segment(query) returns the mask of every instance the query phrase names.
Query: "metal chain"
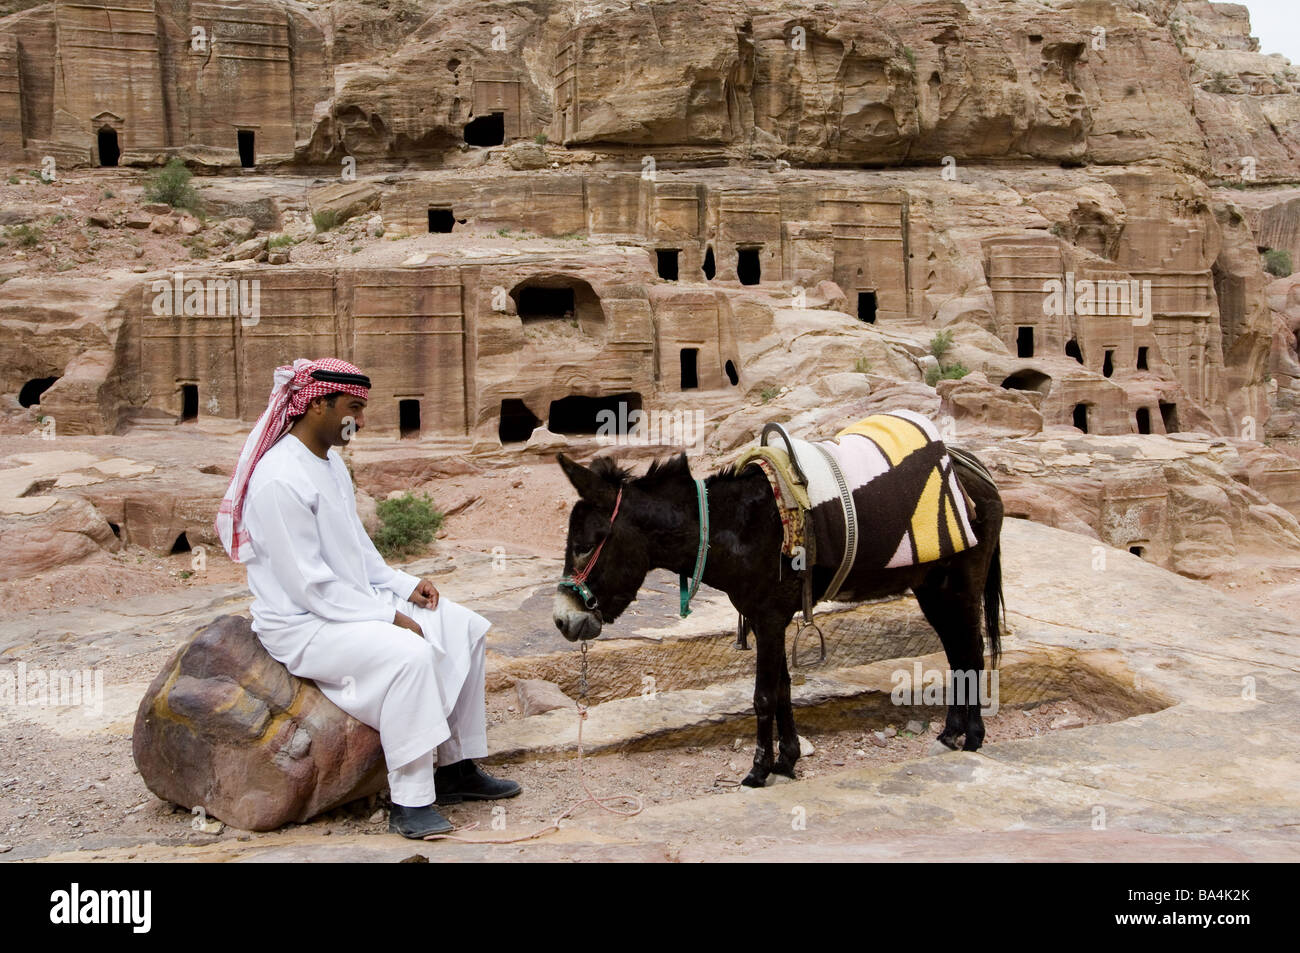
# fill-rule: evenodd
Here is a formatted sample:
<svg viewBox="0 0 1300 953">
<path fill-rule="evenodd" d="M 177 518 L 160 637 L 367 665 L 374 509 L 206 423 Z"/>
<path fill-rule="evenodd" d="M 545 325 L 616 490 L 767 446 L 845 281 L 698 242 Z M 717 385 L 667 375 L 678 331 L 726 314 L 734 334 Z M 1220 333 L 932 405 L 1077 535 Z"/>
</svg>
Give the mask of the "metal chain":
<svg viewBox="0 0 1300 953">
<path fill-rule="evenodd" d="M 588 641 L 584 639 L 580 642 L 581 662 L 579 684 L 580 701 L 585 705 L 588 689 Z"/>
</svg>

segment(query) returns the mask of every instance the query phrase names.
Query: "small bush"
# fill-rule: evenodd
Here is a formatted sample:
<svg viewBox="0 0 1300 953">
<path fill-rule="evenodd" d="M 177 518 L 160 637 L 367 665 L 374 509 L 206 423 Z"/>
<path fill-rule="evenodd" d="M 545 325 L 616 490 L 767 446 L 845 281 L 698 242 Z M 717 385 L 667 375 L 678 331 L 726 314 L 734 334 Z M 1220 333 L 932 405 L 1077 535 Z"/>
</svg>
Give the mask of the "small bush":
<svg viewBox="0 0 1300 953">
<path fill-rule="evenodd" d="M 773 387 L 769 387 L 764 389 L 760 392 L 760 396 L 763 403 L 768 402 L 776 397 L 779 392 L 777 388 Z"/>
<path fill-rule="evenodd" d="M 285 234 L 271 236 L 267 243 L 269 249 L 275 249 L 295 244 L 295 240 L 292 236 Z"/>
<path fill-rule="evenodd" d="M 147 202 L 162 202 L 174 208 L 185 209 L 197 213 L 201 203 L 197 192 L 191 184 L 192 174 L 180 159 L 172 157 L 163 168 L 152 170 L 146 182 L 144 195 Z"/>
<path fill-rule="evenodd" d="M 327 232 L 337 227 L 340 223 L 338 210 L 329 209 L 312 212 L 312 220 L 317 232 Z"/>
<path fill-rule="evenodd" d="M 423 551 L 433 540 L 444 520 L 444 514 L 434 508 L 432 499 L 425 493 L 418 497 L 408 492 L 402 496 L 380 501 L 377 508 L 381 526 L 373 538 L 376 547 L 384 557 L 407 556 Z"/>
<path fill-rule="evenodd" d="M 115 193 L 110 189 L 103 190 L 102 197 L 104 199 L 111 199 L 115 197 Z"/>
<path fill-rule="evenodd" d="M 911 66 L 913 70 L 915 70 L 917 63 L 915 51 L 909 46 L 904 46 L 902 50 L 903 54 Z"/>
<path fill-rule="evenodd" d="M 15 240 L 20 247 L 34 247 L 39 244 L 43 236 L 39 228 L 26 224 L 10 227 L 7 231 L 7 236 Z"/>
<path fill-rule="evenodd" d="M 952 330 L 941 330 L 934 335 L 929 344 L 930 353 L 941 362 L 943 358 L 952 346 Z"/>
<path fill-rule="evenodd" d="M 959 379 L 969 374 L 969 369 L 959 363 L 946 366 L 934 366 L 927 369 L 925 380 L 927 386 L 934 387 L 940 380 Z"/>
<path fill-rule="evenodd" d="M 870 373 L 872 365 L 870 360 L 866 356 L 860 357 L 855 361 L 854 368 L 855 372 L 866 374 Z"/>
<path fill-rule="evenodd" d="M 16 175 L 10 175 L 8 178 L 8 184 L 12 185 L 16 185 L 20 183 L 20 178 Z"/>
<path fill-rule="evenodd" d="M 1293 262 L 1289 251 L 1282 249 L 1270 249 L 1264 253 L 1265 263 L 1265 269 L 1269 274 L 1279 278 L 1288 277 L 1293 273 Z"/>
<path fill-rule="evenodd" d="M 535 136 L 535 142 L 539 144 L 545 145 L 548 141 L 548 137 L 546 133 L 540 133 Z"/>
</svg>

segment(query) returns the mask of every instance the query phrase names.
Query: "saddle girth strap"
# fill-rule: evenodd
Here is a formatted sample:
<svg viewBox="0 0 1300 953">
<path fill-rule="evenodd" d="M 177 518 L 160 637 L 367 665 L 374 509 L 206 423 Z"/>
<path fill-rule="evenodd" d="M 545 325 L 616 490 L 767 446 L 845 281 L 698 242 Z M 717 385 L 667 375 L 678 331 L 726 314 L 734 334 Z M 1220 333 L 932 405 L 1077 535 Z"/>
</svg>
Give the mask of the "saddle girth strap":
<svg viewBox="0 0 1300 953">
<path fill-rule="evenodd" d="M 850 487 L 843 473 L 835 459 L 828 451 L 819 445 L 813 444 L 823 456 L 834 477 L 838 489 L 845 522 L 845 549 L 836 573 L 822 597 L 823 601 L 833 600 L 849 573 L 856 559 L 858 528 L 855 505 Z"/>
</svg>

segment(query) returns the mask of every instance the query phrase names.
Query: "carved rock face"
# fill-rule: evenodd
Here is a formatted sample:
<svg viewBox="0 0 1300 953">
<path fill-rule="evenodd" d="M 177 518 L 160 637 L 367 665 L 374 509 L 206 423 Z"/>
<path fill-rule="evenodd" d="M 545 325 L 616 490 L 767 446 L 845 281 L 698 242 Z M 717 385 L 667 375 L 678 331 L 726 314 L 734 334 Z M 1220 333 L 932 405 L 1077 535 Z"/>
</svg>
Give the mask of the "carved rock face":
<svg viewBox="0 0 1300 953">
<path fill-rule="evenodd" d="M 265 651 L 246 618 L 227 615 L 213 621 L 182 646 L 151 684 L 138 710 L 133 737 L 133 756 L 144 782 L 155 795 L 190 809 L 198 807 L 232 827 L 256 831 L 270 830 L 291 822 L 303 822 L 335 807 L 379 792 L 386 786 L 386 769 L 378 732 L 341 711 L 311 682 L 294 677 Z"/>
</svg>

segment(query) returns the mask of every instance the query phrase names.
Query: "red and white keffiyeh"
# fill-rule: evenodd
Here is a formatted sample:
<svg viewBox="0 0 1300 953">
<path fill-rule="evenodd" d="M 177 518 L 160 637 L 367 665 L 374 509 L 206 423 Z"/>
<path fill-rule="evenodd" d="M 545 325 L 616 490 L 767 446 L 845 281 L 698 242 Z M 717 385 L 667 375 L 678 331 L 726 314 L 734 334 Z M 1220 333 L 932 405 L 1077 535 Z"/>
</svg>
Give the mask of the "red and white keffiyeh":
<svg viewBox="0 0 1300 953">
<path fill-rule="evenodd" d="M 291 365 L 277 367 L 268 406 L 246 439 L 230 484 L 222 501 L 215 522 L 216 533 L 233 561 L 244 562 L 251 558 L 248 532 L 242 528 L 242 510 L 249 480 L 258 461 L 291 427 L 291 418 L 302 415 L 313 398 L 341 391 L 368 400 L 370 388 L 361 384 L 312 378 L 313 371 L 356 376 L 368 381 L 356 366 L 336 358 L 325 358 L 314 361 L 299 358 Z"/>
</svg>

